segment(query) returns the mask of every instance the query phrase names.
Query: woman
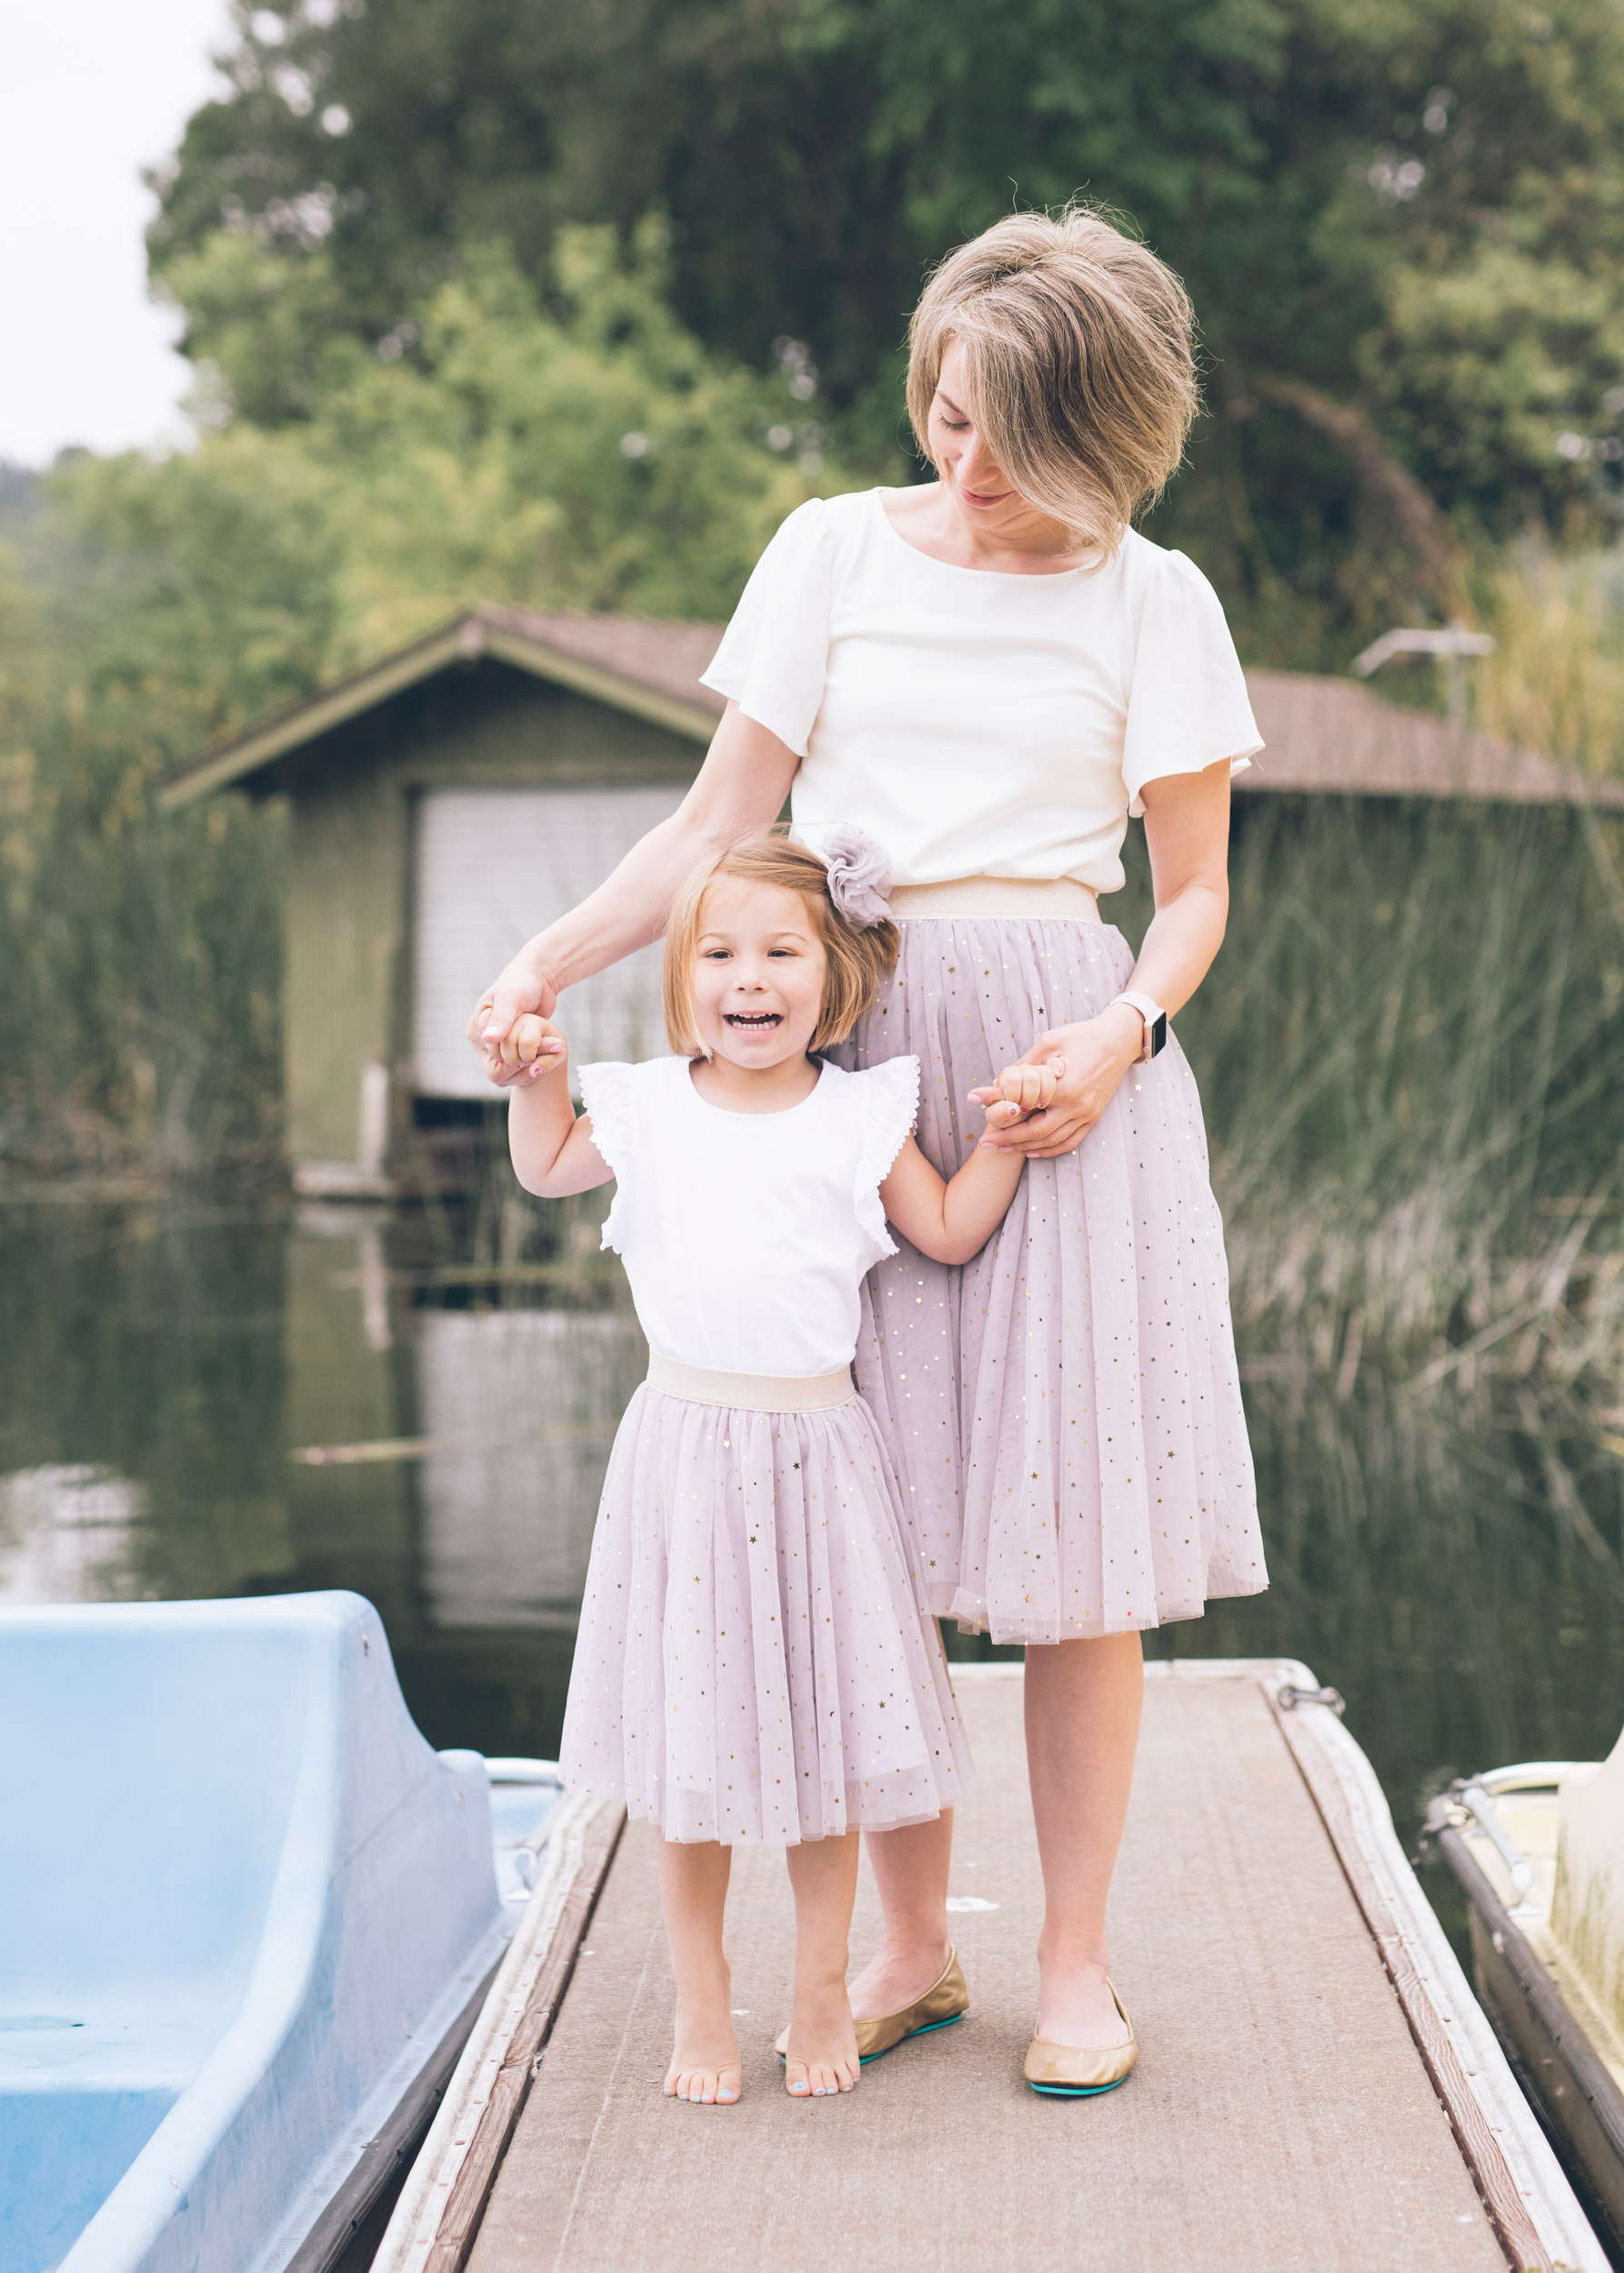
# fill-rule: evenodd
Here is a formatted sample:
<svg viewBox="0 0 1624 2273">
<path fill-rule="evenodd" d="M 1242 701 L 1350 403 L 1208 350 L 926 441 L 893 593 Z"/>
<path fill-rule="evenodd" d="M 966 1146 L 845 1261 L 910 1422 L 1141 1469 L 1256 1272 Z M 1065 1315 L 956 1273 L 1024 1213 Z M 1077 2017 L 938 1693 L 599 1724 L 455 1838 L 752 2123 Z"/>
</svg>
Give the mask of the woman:
<svg viewBox="0 0 1624 2273">
<path fill-rule="evenodd" d="M 955 1172 L 980 1126 L 964 1102 L 1015 1056 L 1063 1066 L 1051 1105 L 1025 1117 L 994 1107 L 1032 1165 L 1002 1231 L 962 1270 L 934 1265 L 907 1247 L 868 1277 L 857 1382 L 887 1431 L 910 1514 L 917 1579 L 927 1608 L 1027 1647 L 1026 1734 L 1045 1894 L 1038 2032 L 1025 2071 L 1036 2088 L 1081 2095 L 1121 2082 L 1136 2057 L 1131 2026 L 1108 1979 L 1106 1901 L 1128 1799 L 1142 1696 L 1141 1630 L 1267 1584 L 1228 1317 L 1227 1269 L 1193 1079 L 1166 1026 L 1203 980 L 1225 932 L 1229 773 L 1261 747 L 1220 606 L 1200 573 L 1130 526 L 1178 465 L 1197 400 L 1189 303 L 1171 272 L 1093 213 L 1010 217 L 947 258 L 930 282 L 910 326 L 909 414 L 937 483 L 808 503 L 789 516 L 762 557 L 706 679 L 728 703 L 694 790 L 586 901 L 522 949 L 469 1022 L 498 1082 L 517 1078 L 512 1020 L 659 934 L 671 893 L 702 855 L 769 825 L 788 795 L 799 835 L 855 824 L 889 854 L 904 946 L 897 975 L 847 1046 L 855 1064 L 912 1052 L 924 1066 L 918 1141 L 939 1171 Z M 851 1988 L 867 2054 L 949 2017 L 967 2001 L 946 1928 L 951 1817 L 870 1838 L 887 1924 L 883 1949 Z M 1119 856 L 1129 814 L 1144 816 L 1157 909 L 1136 961 L 1097 903 L 1125 882 Z"/>
</svg>

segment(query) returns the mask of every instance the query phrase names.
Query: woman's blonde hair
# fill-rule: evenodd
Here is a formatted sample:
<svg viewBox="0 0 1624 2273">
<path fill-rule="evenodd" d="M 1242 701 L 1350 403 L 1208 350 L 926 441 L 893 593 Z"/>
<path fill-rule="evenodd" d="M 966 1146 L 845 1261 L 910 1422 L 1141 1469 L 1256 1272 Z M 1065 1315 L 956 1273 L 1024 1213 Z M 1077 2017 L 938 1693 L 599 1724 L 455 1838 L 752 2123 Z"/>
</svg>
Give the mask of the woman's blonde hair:
<svg viewBox="0 0 1624 2273">
<path fill-rule="evenodd" d="M 1072 203 L 1058 215 L 1012 215 L 947 256 L 932 275 L 910 323 L 907 406 L 920 448 L 930 459 L 929 416 L 947 345 L 956 338 L 963 348 L 968 410 L 1016 494 L 1068 528 L 1078 544 L 1114 553 L 1134 516 L 1158 495 L 1178 465 L 1198 403 L 1192 306 L 1179 279 L 1162 261 L 1095 210 Z"/>
<path fill-rule="evenodd" d="M 744 842 L 698 866 L 676 894 L 667 923 L 662 981 L 665 1024 L 671 1050 L 690 1058 L 708 1055 L 698 1038 L 694 979 L 707 892 L 717 877 L 732 876 L 790 891 L 805 901 L 811 913 L 813 930 L 825 948 L 827 962 L 820 1016 L 808 1047 L 814 1053 L 831 1047 L 849 1034 L 896 964 L 899 949 L 899 931 L 889 919 L 862 928 L 844 917 L 829 897 L 826 864 L 815 854 L 778 831 Z"/>
</svg>

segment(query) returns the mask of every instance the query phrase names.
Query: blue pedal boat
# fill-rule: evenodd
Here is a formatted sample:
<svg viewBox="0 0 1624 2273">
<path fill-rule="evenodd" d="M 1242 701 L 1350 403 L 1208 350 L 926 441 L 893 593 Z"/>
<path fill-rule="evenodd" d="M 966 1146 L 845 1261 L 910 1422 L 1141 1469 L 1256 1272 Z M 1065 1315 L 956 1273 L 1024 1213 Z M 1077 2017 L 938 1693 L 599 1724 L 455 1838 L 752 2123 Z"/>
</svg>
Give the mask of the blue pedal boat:
<svg viewBox="0 0 1624 2273">
<path fill-rule="evenodd" d="M 377 1612 L 357 1595 L 336 1592 L 256 1600 L 0 1609 L 0 2263 L 7 2273 L 323 2273 L 433 2109 L 522 1908 L 556 1787 L 546 1763 L 492 1762 L 495 1777 L 476 1752 L 434 1752 L 406 1713 Z"/>
</svg>

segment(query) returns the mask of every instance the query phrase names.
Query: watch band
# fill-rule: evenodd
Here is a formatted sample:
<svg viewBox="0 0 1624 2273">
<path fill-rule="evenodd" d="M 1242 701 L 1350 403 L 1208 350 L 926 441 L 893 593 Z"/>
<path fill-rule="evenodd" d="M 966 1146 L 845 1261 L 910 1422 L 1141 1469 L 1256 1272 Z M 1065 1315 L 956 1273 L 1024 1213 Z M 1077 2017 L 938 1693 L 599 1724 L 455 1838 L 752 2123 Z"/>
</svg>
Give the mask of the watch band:
<svg viewBox="0 0 1624 2273">
<path fill-rule="evenodd" d="M 1138 1011 L 1144 1022 L 1145 1036 L 1140 1062 L 1148 1062 L 1158 1056 L 1166 1046 L 1168 1034 L 1168 1020 L 1167 1012 L 1147 994 L 1131 990 L 1126 990 L 1117 998 L 1130 1005 Z"/>
</svg>

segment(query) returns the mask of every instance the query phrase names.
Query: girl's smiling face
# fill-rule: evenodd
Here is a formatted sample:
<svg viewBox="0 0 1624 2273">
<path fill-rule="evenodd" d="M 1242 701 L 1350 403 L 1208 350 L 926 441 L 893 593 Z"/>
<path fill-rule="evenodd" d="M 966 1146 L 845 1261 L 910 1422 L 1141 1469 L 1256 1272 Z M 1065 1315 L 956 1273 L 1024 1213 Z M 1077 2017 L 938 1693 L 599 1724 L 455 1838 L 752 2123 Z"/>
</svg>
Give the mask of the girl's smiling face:
<svg viewBox="0 0 1624 2273">
<path fill-rule="evenodd" d="M 698 1037 L 709 1056 L 747 1070 L 765 1070 L 805 1056 L 820 1020 L 827 958 L 805 898 L 788 889 L 722 875 L 706 890 L 697 949 L 694 999 Z"/>
</svg>

